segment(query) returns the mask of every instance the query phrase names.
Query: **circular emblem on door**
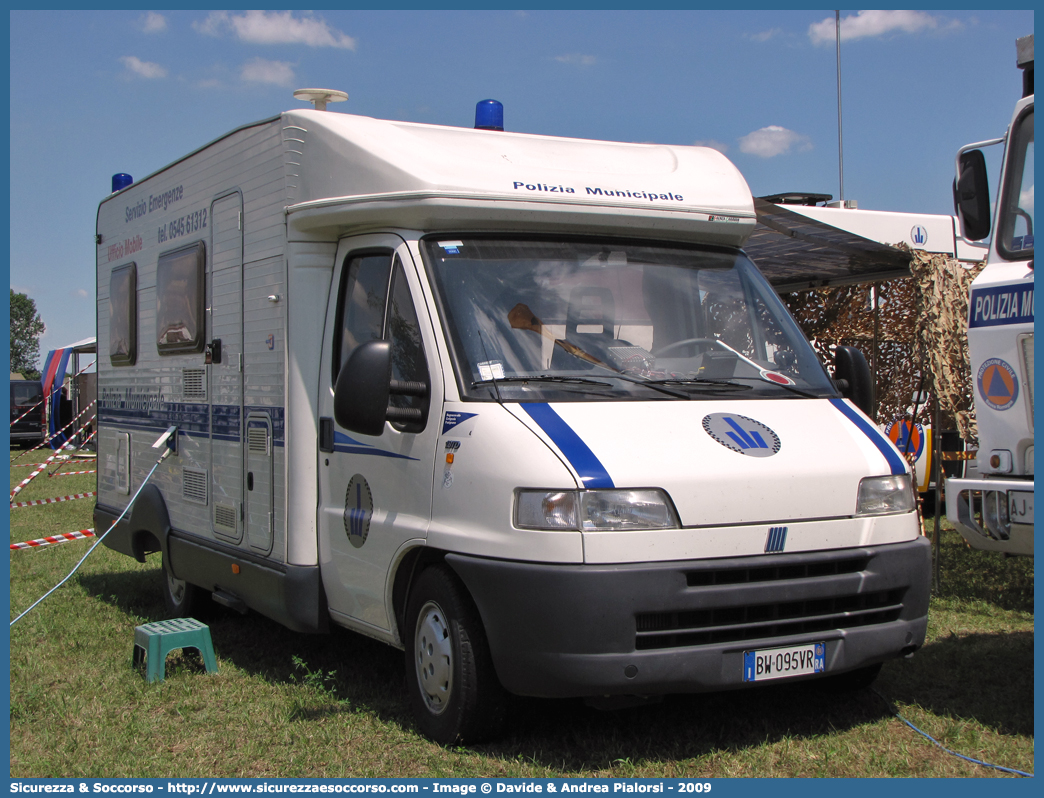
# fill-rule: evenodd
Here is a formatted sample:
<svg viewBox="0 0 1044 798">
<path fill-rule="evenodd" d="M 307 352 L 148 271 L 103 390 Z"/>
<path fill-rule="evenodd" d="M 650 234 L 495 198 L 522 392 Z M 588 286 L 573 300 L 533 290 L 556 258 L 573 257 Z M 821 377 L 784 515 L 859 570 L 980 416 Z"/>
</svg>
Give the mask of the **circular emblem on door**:
<svg viewBox="0 0 1044 798">
<path fill-rule="evenodd" d="M 354 547 L 359 548 L 363 546 L 367 539 L 373 508 L 372 496 L 368 483 L 362 475 L 357 474 L 352 477 L 347 487 L 343 517 L 345 530 L 350 542 Z"/>
<path fill-rule="evenodd" d="M 781 442 L 775 432 L 762 423 L 747 417 L 731 413 L 714 413 L 705 417 L 702 423 L 705 430 L 714 440 L 732 451 L 755 457 L 769 457 L 777 453 L 781 447 Z"/>
<path fill-rule="evenodd" d="M 977 383 L 980 394 L 988 406 L 998 411 L 1007 410 L 1013 406 L 1018 396 L 1019 389 L 1017 376 L 1013 368 L 1006 362 L 999 358 L 990 358 L 985 361 L 980 368 L 977 375 Z"/>
</svg>

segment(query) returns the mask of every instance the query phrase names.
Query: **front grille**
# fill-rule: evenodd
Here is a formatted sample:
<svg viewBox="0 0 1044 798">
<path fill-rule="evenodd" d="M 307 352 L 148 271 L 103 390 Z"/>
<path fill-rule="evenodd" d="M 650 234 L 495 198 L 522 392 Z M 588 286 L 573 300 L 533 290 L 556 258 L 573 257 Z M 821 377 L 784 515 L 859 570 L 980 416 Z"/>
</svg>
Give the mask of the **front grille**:
<svg viewBox="0 0 1044 798">
<path fill-rule="evenodd" d="M 790 564 L 732 568 L 710 568 L 686 572 L 686 579 L 688 587 L 700 587 L 823 577 L 860 572 L 868 566 L 869 557 L 861 557 Z"/>
<path fill-rule="evenodd" d="M 898 619 L 902 610 L 903 588 L 881 591 L 748 606 L 711 608 L 673 612 L 641 613 L 636 615 L 636 650 L 645 650 L 716 644 L 781 636 L 846 629 L 890 622 Z"/>
</svg>

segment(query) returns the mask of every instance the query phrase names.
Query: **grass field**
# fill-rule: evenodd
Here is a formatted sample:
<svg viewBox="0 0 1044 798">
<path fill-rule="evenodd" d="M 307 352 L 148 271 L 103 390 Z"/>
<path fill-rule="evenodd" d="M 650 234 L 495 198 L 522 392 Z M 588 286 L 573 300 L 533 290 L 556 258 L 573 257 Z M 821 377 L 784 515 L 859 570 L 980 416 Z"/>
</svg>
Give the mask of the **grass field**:
<svg viewBox="0 0 1044 798">
<path fill-rule="evenodd" d="M 887 662 L 873 690 L 838 696 L 799 683 L 716 695 L 673 696 L 659 704 L 614 712 L 598 712 L 577 701 L 518 700 L 507 736 L 497 742 L 468 749 L 442 749 L 415 732 L 406 701 L 402 653 L 342 629 L 325 636 L 301 636 L 253 613 L 244 617 L 216 606 L 208 617 L 220 670 L 209 676 L 192 656 L 171 655 L 165 682 L 150 684 L 131 665 L 134 626 L 163 618 L 158 554 L 143 565 L 100 546 L 69 582 L 11 629 L 11 777 L 652 777 L 1001 777 L 1008 775 L 949 756 L 894 717 L 889 707 L 958 753 L 1022 771 L 1033 772 L 1033 559 L 1006 559 L 969 550 L 955 532 L 943 528 L 942 588 L 932 599 L 927 645 L 911 659 Z M 85 540 L 11 553 L 11 614 L 12 619 L 66 575 L 95 541 Z M 11 510 L 11 542 L 91 527 L 92 499 Z M 49 478 L 43 474 L 18 496 L 19 501 L 94 490 L 94 475 Z M 11 468 L 11 486 L 28 476 L 31 468 Z"/>
</svg>

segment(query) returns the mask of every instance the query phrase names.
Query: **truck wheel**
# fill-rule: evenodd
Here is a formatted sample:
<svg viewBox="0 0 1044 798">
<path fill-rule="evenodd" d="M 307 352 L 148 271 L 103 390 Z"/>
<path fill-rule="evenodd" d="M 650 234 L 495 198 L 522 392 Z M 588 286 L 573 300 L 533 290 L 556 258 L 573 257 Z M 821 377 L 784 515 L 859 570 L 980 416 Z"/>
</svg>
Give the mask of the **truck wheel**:
<svg viewBox="0 0 1044 798">
<path fill-rule="evenodd" d="M 469 744 L 490 738 L 498 733 L 504 717 L 506 696 L 496 676 L 483 627 L 477 610 L 462 583 L 445 564 L 437 564 L 423 571 L 412 588 L 406 614 L 406 675 L 412 707 L 420 732 L 442 745 Z"/>
<path fill-rule="evenodd" d="M 167 612 L 170 617 L 181 618 L 190 617 L 199 613 L 202 608 L 206 592 L 200 588 L 185 581 L 175 578 L 170 569 L 165 555 L 162 562 L 162 591 Z"/>
</svg>

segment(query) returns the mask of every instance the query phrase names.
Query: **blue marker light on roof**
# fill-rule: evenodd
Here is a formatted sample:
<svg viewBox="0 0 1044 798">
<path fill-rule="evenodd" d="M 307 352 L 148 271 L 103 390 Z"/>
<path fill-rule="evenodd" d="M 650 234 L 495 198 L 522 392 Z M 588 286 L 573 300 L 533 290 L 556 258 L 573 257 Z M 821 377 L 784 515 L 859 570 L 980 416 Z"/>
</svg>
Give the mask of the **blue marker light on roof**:
<svg viewBox="0 0 1044 798">
<path fill-rule="evenodd" d="M 133 179 L 131 175 L 124 173 L 117 173 L 112 176 L 112 193 L 115 193 L 125 188 L 133 183 Z"/>
<path fill-rule="evenodd" d="M 476 107 L 475 124 L 475 129 L 488 130 L 503 131 L 503 105 L 498 100 L 488 99 L 479 102 Z"/>
</svg>

